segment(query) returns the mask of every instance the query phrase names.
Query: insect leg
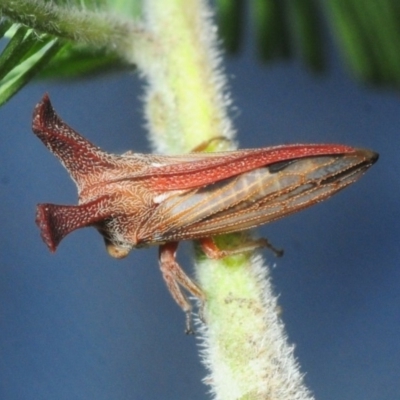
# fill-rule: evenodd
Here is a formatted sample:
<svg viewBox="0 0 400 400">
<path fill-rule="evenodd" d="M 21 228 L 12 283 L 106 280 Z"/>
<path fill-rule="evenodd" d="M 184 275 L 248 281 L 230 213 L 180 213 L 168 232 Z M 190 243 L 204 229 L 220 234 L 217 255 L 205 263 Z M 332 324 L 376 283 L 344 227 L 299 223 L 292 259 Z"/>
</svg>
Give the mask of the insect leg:
<svg viewBox="0 0 400 400">
<path fill-rule="evenodd" d="M 221 135 L 222 136 L 217 136 L 210 139 L 204 141 L 197 146 L 193 149 L 192 148 L 191 152 L 203 152 L 207 150 L 208 146 L 209 146 L 215 142 L 218 144 L 223 142 L 228 143 L 229 143 L 232 141 L 226 137 Z"/>
<path fill-rule="evenodd" d="M 186 334 L 193 334 L 194 332 L 192 328 L 191 314 L 192 306 L 183 293 L 180 286 L 196 297 L 204 304 L 205 296 L 200 287 L 191 280 L 184 272 L 176 261 L 176 250 L 178 246 L 178 242 L 169 242 L 159 247 L 159 263 L 162 274 L 168 288 L 173 298 L 186 314 Z"/>
<path fill-rule="evenodd" d="M 271 250 L 277 257 L 281 257 L 283 254 L 283 250 L 275 248 L 268 240 L 264 238 L 249 240 L 242 244 L 232 249 L 219 249 L 211 237 L 207 237 L 199 240 L 202 249 L 207 256 L 212 259 L 218 259 L 237 254 L 254 250 L 258 248 L 267 248 Z"/>
</svg>

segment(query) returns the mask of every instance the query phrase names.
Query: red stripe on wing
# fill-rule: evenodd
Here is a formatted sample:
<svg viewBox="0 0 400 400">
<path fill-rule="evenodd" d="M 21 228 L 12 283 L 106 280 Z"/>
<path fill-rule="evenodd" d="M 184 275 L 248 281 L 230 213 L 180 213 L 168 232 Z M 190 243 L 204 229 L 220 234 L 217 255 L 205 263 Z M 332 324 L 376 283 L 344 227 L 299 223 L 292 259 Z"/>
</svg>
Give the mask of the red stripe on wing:
<svg viewBox="0 0 400 400">
<path fill-rule="evenodd" d="M 215 154 L 215 157 L 210 157 L 210 154 L 205 154 L 204 158 L 198 160 L 198 153 L 192 162 L 176 163 L 159 167 L 152 167 L 145 171 L 150 180 L 149 183 L 151 190 L 158 191 L 181 190 L 199 187 L 222 180 L 263 166 L 267 166 L 277 162 L 316 156 L 343 154 L 347 154 L 355 152 L 354 148 L 348 146 L 333 144 L 314 144 L 308 145 L 297 144 L 293 145 L 289 145 L 250 150 L 244 150 Z"/>
</svg>

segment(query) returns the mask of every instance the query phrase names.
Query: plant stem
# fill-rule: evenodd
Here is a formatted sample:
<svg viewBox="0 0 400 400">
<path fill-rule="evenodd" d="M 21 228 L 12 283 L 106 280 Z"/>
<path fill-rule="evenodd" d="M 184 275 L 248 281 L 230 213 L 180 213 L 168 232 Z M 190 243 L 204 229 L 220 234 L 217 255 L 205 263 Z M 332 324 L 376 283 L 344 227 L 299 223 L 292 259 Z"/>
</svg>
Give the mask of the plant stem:
<svg viewBox="0 0 400 400">
<path fill-rule="evenodd" d="M 147 117 L 153 143 L 156 150 L 168 153 L 179 153 L 191 151 L 202 142 L 220 135 L 232 138 L 233 134 L 231 123 L 227 116 L 228 99 L 224 97 L 225 79 L 218 70 L 219 58 L 214 46 L 215 32 L 207 29 L 212 26 L 202 24 L 209 18 L 201 2 L 194 0 L 169 0 L 165 1 L 147 0 L 144 10 L 146 29 L 153 38 L 153 50 L 146 47 L 148 53 L 153 51 L 141 68 L 149 83 L 145 104 Z"/>
<path fill-rule="evenodd" d="M 10 18 L 14 22 L 18 22 L 43 33 L 47 33 L 59 38 L 65 39 L 99 48 L 104 48 L 117 53 L 124 58 L 128 48 L 130 49 L 132 45 L 131 41 L 134 36 L 134 30 L 137 29 L 132 21 L 118 17 L 109 12 L 94 11 L 84 8 L 79 8 L 72 6 L 59 6 L 51 2 L 45 2 L 41 0 L 30 1 L 24 0 L 1 0 L 0 5 L 0 15 Z"/>
<path fill-rule="evenodd" d="M 235 399 L 303 400 L 312 398 L 303 384 L 302 376 L 293 354 L 293 347 L 288 344 L 283 325 L 277 314 L 277 300 L 272 290 L 268 275 L 268 270 L 258 255 L 248 253 L 217 260 L 209 260 L 197 250 L 196 263 L 196 274 L 200 285 L 207 297 L 205 312 L 206 325 L 200 328 L 203 361 L 211 375 L 204 381 L 211 386 L 216 399 L 226 400 Z M 204 0 L 146 0 L 145 5 L 145 28 L 152 39 L 142 48 L 136 47 L 133 55 L 148 83 L 145 99 L 145 106 L 149 129 L 154 147 L 157 152 L 174 153 L 187 152 L 203 142 L 221 135 L 233 139 L 233 130 L 228 115 L 229 102 L 216 48 L 215 28 L 211 21 L 209 11 Z M 220 237 L 217 244 L 221 247 L 231 246 L 249 239 L 247 233 Z"/>
</svg>

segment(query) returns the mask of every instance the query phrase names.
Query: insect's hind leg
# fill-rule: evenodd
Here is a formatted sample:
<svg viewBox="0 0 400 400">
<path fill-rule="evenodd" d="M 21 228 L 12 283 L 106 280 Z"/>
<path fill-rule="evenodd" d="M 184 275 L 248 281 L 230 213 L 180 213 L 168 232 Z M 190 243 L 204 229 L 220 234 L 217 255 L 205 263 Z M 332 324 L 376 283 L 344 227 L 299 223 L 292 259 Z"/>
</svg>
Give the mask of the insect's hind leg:
<svg viewBox="0 0 400 400">
<path fill-rule="evenodd" d="M 237 254 L 254 250 L 258 248 L 267 248 L 271 250 L 277 257 L 281 257 L 284 252 L 282 249 L 278 249 L 273 246 L 268 240 L 264 238 L 256 239 L 251 239 L 231 249 L 219 249 L 211 237 L 199 239 L 199 241 L 202 249 L 207 256 L 212 259 L 218 259 Z"/>
<path fill-rule="evenodd" d="M 169 242 L 159 247 L 159 263 L 162 274 L 168 288 L 173 298 L 186 314 L 186 327 L 185 334 L 193 334 L 192 321 L 191 316 L 192 306 L 180 288 L 183 288 L 200 300 L 202 304 L 200 308 L 200 317 L 202 317 L 202 310 L 205 300 L 205 295 L 198 285 L 191 280 L 185 273 L 177 262 L 176 259 L 176 251 L 178 246 L 178 242 Z"/>
</svg>

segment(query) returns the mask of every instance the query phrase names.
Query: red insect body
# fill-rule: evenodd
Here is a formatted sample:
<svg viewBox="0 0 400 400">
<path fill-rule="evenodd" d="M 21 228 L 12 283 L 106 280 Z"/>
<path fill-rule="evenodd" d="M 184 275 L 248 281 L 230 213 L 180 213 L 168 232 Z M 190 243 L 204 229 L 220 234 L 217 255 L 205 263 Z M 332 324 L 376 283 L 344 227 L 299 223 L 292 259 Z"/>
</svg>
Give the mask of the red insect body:
<svg viewBox="0 0 400 400">
<path fill-rule="evenodd" d="M 190 280 L 175 261 L 175 254 L 178 242 L 187 239 L 199 239 L 208 255 L 218 257 L 233 253 L 219 250 L 210 245 L 210 236 L 224 234 L 248 229 L 273 221 L 305 208 L 327 198 L 357 180 L 377 159 L 378 155 L 372 151 L 334 144 L 312 145 L 292 145 L 218 153 L 194 153 L 176 156 L 148 155 L 133 153 L 122 155 L 107 154 L 89 142 L 68 126 L 56 115 L 46 94 L 43 99 L 35 108 L 33 119 L 33 131 L 67 169 L 78 188 L 79 202 L 78 206 L 64 206 L 45 204 L 38 205 L 37 219 L 44 241 L 53 252 L 61 240 L 70 232 L 81 227 L 94 226 L 103 236 L 110 254 L 118 258 L 126 256 L 133 248 L 160 244 L 160 265 L 165 281 L 175 300 L 189 314 L 191 307 L 179 288 L 181 286 L 203 300 L 202 290 Z M 236 250 L 241 251 L 268 243 L 262 240 Z"/>
</svg>

